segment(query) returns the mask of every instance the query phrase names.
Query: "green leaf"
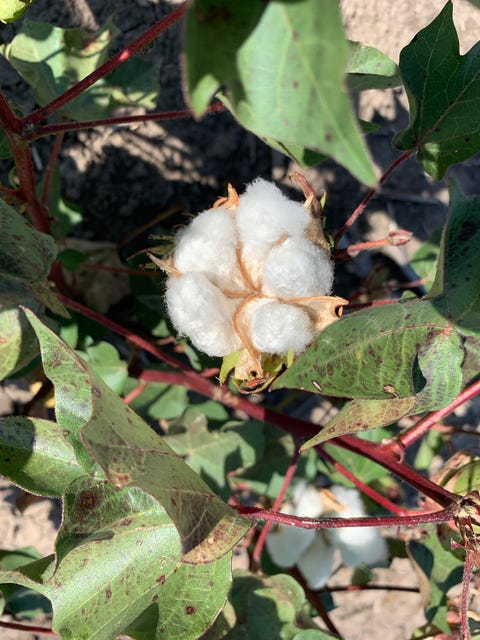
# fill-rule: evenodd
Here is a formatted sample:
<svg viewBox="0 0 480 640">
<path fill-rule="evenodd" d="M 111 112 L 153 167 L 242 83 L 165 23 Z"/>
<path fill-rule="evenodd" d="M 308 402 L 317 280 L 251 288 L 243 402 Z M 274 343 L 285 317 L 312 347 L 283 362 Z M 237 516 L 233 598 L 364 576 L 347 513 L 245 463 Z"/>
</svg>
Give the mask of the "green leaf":
<svg viewBox="0 0 480 640">
<path fill-rule="evenodd" d="M 122 394 L 124 390 L 128 375 L 127 363 L 121 359 L 117 350 L 114 346 L 106 342 L 101 342 L 93 346 L 87 348 L 86 351 L 79 351 L 78 353 L 91 367 L 94 372 L 117 394 Z"/>
<path fill-rule="evenodd" d="M 451 187 L 451 209 L 444 231 L 434 284 L 428 296 L 420 300 L 412 299 L 389 305 L 365 310 L 347 316 L 320 333 L 313 345 L 274 383 L 274 387 L 297 387 L 340 397 L 380 399 L 390 397 L 407 398 L 416 395 L 418 399 L 416 409 L 431 410 L 444 406 L 454 399 L 473 371 L 480 371 L 480 282 L 478 278 L 480 267 L 480 197 L 465 197 L 453 181 Z"/>
<path fill-rule="evenodd" d="M 224 499 L 228 499 L 230 492 L 228 481 L 228 474 L 241 468 L 246 468 L 253 465 L 263 452 L 264 442 L 264 437 L 261 423 L 251 421 L 237 425 L 226 425 L 222 429 L 213 431 L 208 430 L 206 417 L 194 410 L 188 410 L 181 418 L 171 424 L 165 440 L 207 483 L 212 489 Z"/>
<path fill-rule="evenodd" d="M 240 516 L 223 502 L 148 425 L 141 420 L 80 358 L 33 314 L 25 310 L 39 340 L 45 372 L 55 386 L 56 415 L 59 424 L 70 432 L 69 438 L 82 464 L 89 454 L 81 447 L 80 437 L 111 482 L 118 487 L 139 486 L 157 499 L 175 523 L 181 537 L 185 560 L 193 563 L 211 561 L 222 556 L 232 548 L 251 526 L 248 520 Z"/>
<path fill-rule="evenodd" d="M 93 36 L 81 29 L 64 29 L 45 23 L 25 20 L 20 31 L 10 44 L 5 47 L 4 54 L 16 70 L 33 89 L 37 102 L 43 106 L 70 88 L 107 60 L 109 47 L 119 31 L 111 22 Z M 153 109 L 158 91 L 158 81 L 157 77 L 160 61 L 150 62 L 139 59 L 132 59 L 125 62 L 121 68 L 106 78 L 98 80 L 93 86 L 62 108 L 62 113 L 75 120 L 93 120 L 108 116 L 116 106 L 123 105 L 141 104 Z"/>
<path fill-rule="evenodd" d="M 334 637 L 316 628 L 314 622 L 306 616 L 303 610 L 305 603 L 305 595 L 298 582 L 288 575 L 282 574 L 266 577 L 252 574 L 246 571 L 235 571 L 231 593 L 229 597 L 229 604 L 211 629 L 203 636 L 201 640 L 217 640 L 221 638 L 228 640 L 265 640 L 268 628 L 268 638 L 277 638 L 285 640 L 328 640 Z M 308 625 L 313 628 L 304 629 Z"/>
<path fill-rule="evenodd" d="M 50 188 L 50 197 L 48 205 L 49 212 L 52 219 L 51 224 L 52 235 L 58 239 L 62 239 L 70 233 L 76 225 L 82 221 L 83 216 L 79 207 L 63 199 L 61 193 L 61 179 L 59 166 L 55 166 L 51 175 Z M 44 180 L 39 183 L 39 194 L 43 188 Z"/>
<path fill-rule="evenodd" d="M 0 22 L 8 23 L 13 22 L 21 17 L 29 7 L 33 0 L 2 0 L 0 8 Z"/>
<path fill-rule="evenodd" d="M 417 402 L 416 397 L 407 397 L 405 398 L 393 398 L 386 400 L 374 400 L 356 399 L 349 402 L 326 424 L 318 434 L 302 445 L 301 450 L 305 451 L 325 441 L 339 436 L 363 431 L 392 424 L 407 414 L 411 413 Z"/>
<path fill-rule="evenodd" d="M 347 68 L 347 85 L 350 91 L 362 91 L 372 89 L 385 89 L 401 85 L 400 73 L 398 67 L 390 58 L 374 47 L 351 41 L 348 44 L 350 57 Z"/>
<path fill-rule="evenodd" d="M 5 609 L 9 612 L 22 619 L 31 619 L 39 615 L 51 612 L 51 605 L 47 598 L 39 593 L 30 589 L 12 584 L 4 584 L 0 586 L 0 591 L 5 601 Z M 24 547 L 14 551 L 0 550 L 0 570 L 16 569 L 21 566 L 41 558 L 37 550 L 32 547 Z"/>
<path fill-rule="evenodd" d="M 154 640 L 158 638 L 195 640 L 210 626 L 223 605 L 231 582 L 230 555 L 205 565 L 184 564 L 181 559 L 182 552 L 180 539 L 173 524 L 159 504 L 139 489 L 116 489 L 106 482 L 84 477 L 74 481 L 65 494 L 64 520 L 56 542 L 56 564 L 46 564 L 47 560 L 20 567 L 17 571 L 0 571 L 0 581 L 19 583 L 35 588 L 51 600 L 53 608 L 53 630 L 66 640 L 112 640 L 122 633 L 139 640 Z"/>
<path fill-rule="evenodd" d="M 26 223 L 23 217 L 0 198 L 0 276 L 5 275 L 24 282 L 32 283 L 40 280 L 48 275 L 50 267 L 56 256 L 56 246 L 54 240 L 49 236 L 38 231 Z"/>
<path fill-rule="evenodd" d="M 3 129 L 0 126 L 0 159 L 7 159 L 12 157 L 12 151 L 7 138 Z"/>
<path fill-rule="evenodd" d="M 418 159 L 425 171 L 437 179 L 441 179 L 449 166 L 470 157 L 480 150 L 480 132 L 475 115 L 480 108 L 480 43 L 476 44 L 466 55 L 460 55 L 458 38 L 452 18 L 452 4 L 450 0 L 434 21 L 416 35 L 410 44 L 402 50 L 400 57 L 400 67 L 403 81 L 407 91 L 410 105 L 410 126 L 395 137 L 394 142 L 400 149 L 416 149 Z"/>
<path fill-rule="evenodd" d="M 348 60 L 348 48 L 344 38 L 339 8 L 337 0 L 304 0 L 300 2 L 276 2 L 266 3 L 256 0 L 195 0 L 187 10 L 185 25 L 185 68 L 189 100 L 196 114 L 201 116 L 213 95 L 222 87 L 233 114 L 242 125 L 260 137 L 291 148 L 296 146 L 333 157 L 364 183 L 373 185 L 375 181 L 373 167 L 358 129 L 352 106 L 343 86 L 343 78 Z"/>
<path fill-rule="evenodd" d="M 408 554 L 414 565 L 416 571 L 419 576 L 419 582 L 427 620 L 433 628 L 446 633 L 451 631 L 446 619 L 447 609 L 447 592 L 462 581 L 463 569 L 463 562 L 442 546 L 434 527 L 425 527 L 429 534 L 423 537 L 422 542 L 411 540 L 407 543 Z"/>
<path fill-rule="evenodd" d="M 57 423 L 37 418 L 28 418 L 19 416 L 6 418 L 0 421 L 0 472 L 13 482 L 32 493 L 44 496 L 61 497 L 66 486 L 76 478 L 84 474 L 85 470 L 81 467 L 77 460 L 72 446 L 67 439 L 67 434 Z"/>
</svg>

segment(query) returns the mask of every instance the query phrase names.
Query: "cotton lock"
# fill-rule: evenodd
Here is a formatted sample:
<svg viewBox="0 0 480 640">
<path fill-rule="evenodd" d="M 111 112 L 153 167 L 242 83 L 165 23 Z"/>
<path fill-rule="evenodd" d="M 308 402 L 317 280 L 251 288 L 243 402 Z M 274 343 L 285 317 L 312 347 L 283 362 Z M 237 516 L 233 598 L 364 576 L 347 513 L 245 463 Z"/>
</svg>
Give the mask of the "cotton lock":
<svg viewBox="0 0 480 640">
<path fill-rule="evenodd" d="M 287 199 L 273 183 L 258 179 L 248 186 L 244 194 L 240 196 L 230 187 L 228 197 L 222 199 L 212 208 L 197 215 L 176 237 L 174 252 L 164 261 L 155 260 L 169 275 L 166 287 L 166 299 L 169 316 L 179 334 L 188 337 L 195 347 L 209 355 L 224 357 L 240 351 L 236 374 L 262 376 L 265 356 L 298 354 L 304 350 L 319 331 L 338 318 L 344 300 L 330 296 L 333 280 L 333 266 L 320 223 L 306 205 Z"/>
</svg>

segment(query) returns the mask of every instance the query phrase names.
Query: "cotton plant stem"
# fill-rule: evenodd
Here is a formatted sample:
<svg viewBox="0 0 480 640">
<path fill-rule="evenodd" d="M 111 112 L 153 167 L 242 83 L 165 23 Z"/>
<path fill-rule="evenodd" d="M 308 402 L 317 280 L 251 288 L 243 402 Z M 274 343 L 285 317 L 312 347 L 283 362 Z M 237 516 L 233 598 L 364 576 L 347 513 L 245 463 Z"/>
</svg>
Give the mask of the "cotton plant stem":
<svg viewBox="0 0 480 640">
<path fill-rule="evenodd" d="M 318 426 L 310 422 L 289 416 L 263 406 L 253 404 L 244 397 L 235 395 L 224 386 L 214 384 L 171 355 L 150 342 L 98 313 L 61 294 L 57 294 L 60 301 L 67 307 L 76 311 L 108 328 L 175 369 L 175 372 L 154 372 L 160 376 L 158 380 L 185 386 L 233 409 L 241 410 L 254 419 L 272 424 L 291 434 L 297 441 L 309 439 L 318 430 Z M 432 482 L 399 460 L 395 453 L 381 451 L 377 445 L 352 436 L 341 436 L 331 441 L 332 444 L 363 455 L 376 462 L 427 495 L 443 507 L 448 507 L 457 502 L 457 496 Z M 152 372 L 140 378 L 144 380 L 154 380 Z"/>
<path fill-rule="evenodd" d="M 468 620 L 468 605 L 470 590 L 470 583 L 472 578 L 474 566 L 475 566 L 473 552 L 467 552 L 464 567 L 462 582 L 461 607 L 461 622 L 462 640 L 471 640 L 471 635 Z"/>
<path fill-rule="evenodd" d="M 100 79 L 108 75 L 136 53 L 147 45 L 181 18 L 186 9 L 186 3 L 182 3 L 125 48 L 68 90 L 44 106 L 35 111 L 21 120 L 23 134 L 27 136 L 33 134 L 33 127 L 48 116 L 56 112 L 82 93 Z"/>
<path fill-rule="evenodd" d="M 39 200 L 36 194 L 36 187 L 31 150 L 21 141 L 21 121 L 15 114 L 8 103 L 3 93 L 0 90 L 0 125 L 3 129 L 11 150 L 19 183 L 19 187 L 16 195 L 25 203 L 27 211 L 33 223 L 38 230 L 48 234 L 50 233 L 50 222 L 48 212 Z"/>
<path fill-rule="evenodd" d="M 272 507 L 275 512 L 279 510 L 296 471 L 298 462 L 300 456 L 298 448 L 296 448 L 283 482 L 280 491 L 277 496 Z M 266 522 L 259 536 L 252 554 L 252 560 L 256 566 L 260 566 L 261 557 L 266 538 L 273 524 L 272 522 Z"/>
<path fill-rule="evenodd" d="M 451 413 L 457 408 L 480 393 L 480 381 L 477 381 L 468 387 L 455 398 L 452 402 L 442 409 L 433 412 L 402 433 L 396 438 L 396 442 L 401 444 L 406 449 L 429 431 L 433 427 L 437 425 L 442 419 Z M 391 442 L 380 446 L 386 450 L 395 446 L 395 442 Z"/>
<path fill-rule="evenodd" d="M 320 518 L 312 518 L 285 514 L 259 507 L 243 505 L 232 505 L 234 509 L 243 516 L 254 521 L 260 519 L 265 521 L 283 525 L 295 526 L 304 529 L 321 529 L 361 527 L 384 527 L 415 526 L 422 524 L 447 522 L 453 519 L 455 515 L 456 505 L 439 511 L 413 514 L 406 516 L 376 516 L 344 518 L 334 518 L 330 517 Z"/>
<path fill-rule="evenodd" d="M 190 109 L 179 110 L 138 115 L 112 117 L 102 119 L 87 121 L 72 121 L 54 124 L 41 125 L 37 125 L 31 132 L 24 135 L 22 140 L 29 141 L 50 135 L 104 126 L 117 126 L 154 121 L 161 121 L 193 117 L 193 111 Z M 206 114 L 217 113 L 225 110 L 225 107 L 219 102 L 215 102 L 206 109 Z"/>
<path fill-rule="evenodd" d="M 353 212 L 345 223 L 340 229 L 334 237 L 334 243 L 336 247 L 341 238 L 363 212 L 373 197 L 397 167 L 412 155 L 416 151 L 413 149 L 404 152 L 399 156 L 396 159 L 388 168 L 380 178 L 377 183 L 366 195 L 362 201 Z"/>
<path fill-rule="evenodd" d="M 35 634 L 55 636 L 56 639 L 61 637 L 50 629 L 33 625 L 20 624 L 18 623 L 0 620 L 0 627 L 14 630 L 18 630 L 23 631 L 26 633 L 31 633 Z"/>
</svg>

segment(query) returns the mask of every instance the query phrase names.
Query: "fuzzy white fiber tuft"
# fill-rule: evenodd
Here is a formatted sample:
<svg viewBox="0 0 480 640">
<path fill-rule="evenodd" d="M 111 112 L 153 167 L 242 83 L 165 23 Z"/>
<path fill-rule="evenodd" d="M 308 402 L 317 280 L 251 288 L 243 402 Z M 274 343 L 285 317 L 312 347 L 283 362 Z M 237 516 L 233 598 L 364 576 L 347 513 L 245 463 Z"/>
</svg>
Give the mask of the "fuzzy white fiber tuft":
<svg viewBox="0 0 480 640">
<path fill-rule="evenodd" d="M 263 266 L 262 277 L 264 290 L 267 295 L 285 299 L 329 295 L 333 282 L 333 266 L 325 251 L 303 238 L 291 237 L 271 250 Z"/>
<path fill-rule="evenodd" d="M 190 224 L 179 233 L 174 254 L 174 267 L 183 273 L 192 272 L 204 272 L 211 282 L 219 286 L 233 290 L 242 289 L 242 282 L 237 260 L 238 234 L 234 219 L 230 211 L 218 208 L 205 211 L 197 215 Z"/>
<path fill-rule="evenodd" d="M 261 300 L 250 312 L 250 332 L 252 343 L 257 350 L 263 353 L 284 354 L 291 350 L 297 354 L 304 350 L 314 337 L 314 330 L 307 312 L 295 306 L 281 303 Z"/>
<path fill-rule="evenodd" d="M 232 317 L 236 303 L 226 298 L 223 294 L 203 273 L 191 272 L 177 278 L 170 278 L 167 284 L 166 299 L 170 317 L 180 334 L 188 336 L 196 347 L 210 356 L 224 356 L 232 353 L 241 347 L 241 341 L 233 330 Z"/>
</svg>

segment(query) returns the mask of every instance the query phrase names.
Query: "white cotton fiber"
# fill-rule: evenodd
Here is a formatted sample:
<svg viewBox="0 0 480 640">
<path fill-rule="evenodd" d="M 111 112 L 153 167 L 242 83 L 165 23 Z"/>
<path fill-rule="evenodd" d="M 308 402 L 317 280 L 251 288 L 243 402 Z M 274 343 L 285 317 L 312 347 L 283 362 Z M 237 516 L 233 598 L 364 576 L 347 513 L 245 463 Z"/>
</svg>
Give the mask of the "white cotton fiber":
<svg viewBox="0 0 480 640">
<path fill-rule="evenodd" d="M 308 530 L 297 527 L 284 525 L 279 525 L 269 532 L 266 539 L 266 546 L 273 561 L 279 566 L 284 568 L 294 566 L 297 562 L 302 552 L 311 544 L 315 537 L 316 532 L 312 529 Z M 291 504 L 282 508 L 281 512 L 290 515 L 295 514 L 295 511 Z"/>
<path fill-rule="evenodd" d="M 236 213 L 236 218 L 243 249 L 242 255 L 247 264 L 253 261 L 263 261 L 269 249 L 283 236 L 303 236 L 311 218 L 309 211 L 301 204 L 288 199 L 281 192 L 274 184 L 261 179 L 258 179 L 249 185 L 244 193 L 240 198 Z"/>
<path fill-rule="evenodd" d="M 232 212 L 225 209 L 218 208 L 202 212 L 194 218 L 190 224 L 181 231 L 177 238 L 176 248 L 174 254 L 174 265 L 177 270 L 183 273 L 192 272 L 202 272 L 206 274 L 211 282 L 225 289 L 232 290 L 243 290 L 245 286 L 242 281 L 237 261 L 238 234 Z"/>
<path fill-rule="evenodd" d="M 270 251 L 262 269 L 263 292 L 267 295 L 286 299 L 329 295 L 333 282 L 333 265 L 329 259 L 326 251 L 303 238 L 291 237 Z"/>
<path fill-rule="evenodd" d="M 323 512 L 323 501 L 320 493 L 316 488 L 311 485 L 307 485 L 305 481 L 300 481 L 294 486 L 293 497 L 293 502 L 295 510 L 295 514 L 299 516 L 316 518 Z"/>
<path fill-rule="evenodd" d="M 179 334 L 188 336 L 193 344 L 202 351 L 211 356 L 224 356 L 232 353 L 241 347 L 241 342 L 234 330 L 232 320 L 234 310 L 237 303 L 227 299 L 219 289 L 209 281 L 203 273 L 191 272 L 177 278 L 173 277 L 168 279 L 166 297 L 169 315 Z"/>
<path fill-rule="evenodd" d="M 326 533 L 330 542 L 340 549 L 343 562 L 347 567 L 356 566 L 362 563 L 373 565 L 385 559 L 388 554 L 387 546 L 377 527 L 350 527 L 348 528 L 330 529 Z M 356 489 L 339 486 L 330 488 L 340 503 L 346 507 L 339 515 L 344 518 L 365 516 L 365 510 L 359 493 Z"/>
<path fill-rule="evenodd" d="M 307 312 L 295 306 L 274 302 L 260 300 L 251 303 L 247 309 L 247 316 L 250 320 L 250 337 L 255 348 L 262 353 L 284 354 L 291 350 L 297 354 L 304 350 L 314 337 L 313 327 Z"/>
<path fill-rule="evenodd" d="M 324 586 L 332 574 L 333 570 L 335 548 L 328 544 L 321 531 L 317 531 L 314 539 L 307 549 L 301 555 L 296 564 L 311 589 L 319 589 Z"/>
</svg>

